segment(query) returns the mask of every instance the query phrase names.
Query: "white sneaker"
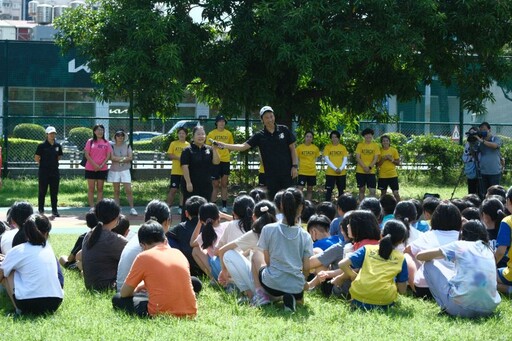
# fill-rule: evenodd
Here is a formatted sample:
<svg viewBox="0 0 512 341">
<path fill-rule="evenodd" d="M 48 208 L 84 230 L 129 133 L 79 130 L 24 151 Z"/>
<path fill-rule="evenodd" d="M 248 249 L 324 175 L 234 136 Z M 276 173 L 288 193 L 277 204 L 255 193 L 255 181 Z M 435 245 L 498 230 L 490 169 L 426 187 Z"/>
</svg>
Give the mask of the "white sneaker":
<svg viewBox="0 0 512 341">
<path fill-rule="evenodd" d="M 221 210 L 221 212 L 226 213 L 228 213 L 227 207 L 222 207 Z"/>
<path fill-rule="evenodd" d="M 130 211 L 130 215 L 137 216 L 138 214 L 138 213 L 135 208 L 131 208 Z"/>
</svg>

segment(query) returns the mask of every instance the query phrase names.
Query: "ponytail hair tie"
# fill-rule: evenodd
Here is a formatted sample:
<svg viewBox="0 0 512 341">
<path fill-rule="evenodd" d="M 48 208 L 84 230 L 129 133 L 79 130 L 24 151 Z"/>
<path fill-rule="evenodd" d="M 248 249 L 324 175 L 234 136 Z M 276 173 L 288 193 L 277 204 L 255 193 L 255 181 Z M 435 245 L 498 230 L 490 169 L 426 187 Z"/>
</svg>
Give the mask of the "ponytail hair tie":
<svg viewBox="0 0 512 341">
<path fill-rule="evenodd" d="M 497 215 L 505 215 L 505 213 L 500 209 L 497 210 Z"/>
<path fill-rule="evenodd" d="M 149 220 L 150 219 L 151 220 L 158 221 L 156 217 L 154 216 L 150 216 Z"/>
<path fill-rule="evenodd" d="M 261 210 L 259 211 L 263 213 L 268 211 L 269 209 L 269 207 L 267 206 L 263 206 L 259 209 Z"/>
<path fill-rule="evenodd" d="M 207 218 L 205 222 L 207 224 L 213 224 L 213 219 L 209 218 Z"/>
</svg>

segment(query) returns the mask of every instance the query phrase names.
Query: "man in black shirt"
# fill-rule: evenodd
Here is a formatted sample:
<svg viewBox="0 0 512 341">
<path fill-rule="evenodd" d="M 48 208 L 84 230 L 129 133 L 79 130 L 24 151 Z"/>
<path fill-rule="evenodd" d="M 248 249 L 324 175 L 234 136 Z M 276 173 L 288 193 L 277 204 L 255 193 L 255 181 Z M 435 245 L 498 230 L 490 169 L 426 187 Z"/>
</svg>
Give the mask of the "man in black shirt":
<svg viewBox="0 0 512 341">
<path fill-rule="evenodd" d="M 59 161 L 63 154 L 61 145 L 55 141 L 56 133 L 56 129 L 52 126 L 48 126 L 46 129 L 47 138 L 43 143 L 39 144 L 36 150 L 34 159 L 39 166 L 38 176 L 39 180 L 38 209 L 39 213 L 44 214 L 44 202 L 48 187 L 50 187 L 50 194 L 51 200 L 52 214 L 55 218 L 60 216 L 57 210 L 57 200 L 60 179 L 59 168 Z"/>
<path fill-rule="evenodd" d="M 273 109 L 269 106 L 263 106 L 260 111 L 260 115 L 264 128 L 253 135 L 244 144 L 227 144 L 219 143 L 219 147 L 237 151 L 244 151 L 251 148 L 257 147 L 259 148 L 265 171 L 266 178 L 269 197 L 272 199 L 279 190 L 284 189 L 293 185 L 293 179 L 298 176 L 298 160 L 295 148 L 295 137 L 286 126 L 276 124 Z"/>
</svg>

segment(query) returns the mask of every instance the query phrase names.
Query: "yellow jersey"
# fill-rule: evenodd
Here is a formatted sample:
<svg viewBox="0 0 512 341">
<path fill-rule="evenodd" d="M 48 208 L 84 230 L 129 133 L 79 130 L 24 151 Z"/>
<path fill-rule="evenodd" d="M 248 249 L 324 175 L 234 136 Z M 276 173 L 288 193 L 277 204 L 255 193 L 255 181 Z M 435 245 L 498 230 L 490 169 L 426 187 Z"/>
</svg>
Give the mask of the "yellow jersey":
<svg viewBox="0 0 512 341">
<path fill-rule="evenodd" d="M 330 158 L 328 159 L 337 167 L 341 167 L 344 158 L 347 157 L 348 159 L 348 152 L 345 146 L 340 143 L 336 145 L 331 144 L 327 144 L 324 149 L 323 155 Z M 331 167 L 327 166 L 325 175 L 336 176 L 341 176 L 346 175 L 346 168 L 338 175 Z"/>
<path fill-rule="evenodd" d="M 396 166 L 392 161 L 386 160 L 379 166 L 379 178 L 393 178 L 398 176 L 397 169 L 396 171 Z M 387 150 L 383 149 L 380 150 L 379 162 L 384 156 L 388 155 L 392 155 L 393 160 L 399 159 L 399 154 L 396 148 L 390 146 Z"/>
<path fill-rule="evenodd" d="M 211 145 L 210 139 L 221 142 L 221 143 L 232 144 L 234 143 L 234 141 L 232 133 L 226 129 L 222 130 L 224 131 L 220 131 L 217 129 L 213 129 L 215 130 L 210 131 L 207 136 L 206 144 Z M 230 151 L 226 149 L 218 149 L 218 152 L 220 159 L 221 162 L 230 162 Z"/>
<path fill-rule="evenodd" d="M 302 144 L 296 147 L 296 152 L 298 157 L 299 165 L 299 169 L 298 174 L 308 176 L 316 176 L 317 172 L 316 165 L 316 160 L 320 155 L 319 149 L 316 145 L 312 144 L 308 145 Z"/>
<path fill-rule="evenodd" d="M 361 160 L 367 167 L 371 164 L 375 156 L 380 156 L 380 148 L 378 144 L 374 142 L 369 143 L 361 142 L 357 145 L 355 153 L 360 155 Z M 360 173 L 365 174 L 364 170 L 358 163 L 356 169 L 356 173 Z M 376 168 L 375 166 L 371 168 L 370 174 L 376 174 Z"/>
<path fill-rule="evenodd" d="M 181 155 L 183 150 L 191 145 L 188 141 L 182 142 L 178 141 L 180 140 L 176 140 L 172 142 L 171 143 L 168 149 L 167 154 L 172 154 L 178 157 L 178 159 L 173 159 L 172 162 L 172 166 L 171 175 L 183 175 L 181 167 L 180 159 L 179 158 Z"/>
</svg>

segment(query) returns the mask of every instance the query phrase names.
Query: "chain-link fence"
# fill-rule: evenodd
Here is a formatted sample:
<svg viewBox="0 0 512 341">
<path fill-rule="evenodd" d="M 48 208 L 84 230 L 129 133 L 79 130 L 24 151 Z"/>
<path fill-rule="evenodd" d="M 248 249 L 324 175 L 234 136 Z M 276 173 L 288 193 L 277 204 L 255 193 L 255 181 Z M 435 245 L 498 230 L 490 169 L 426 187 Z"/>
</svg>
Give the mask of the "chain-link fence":
<svg viewBox="0 0 512 341">
<path fill-rule="evenodd" d="M 170 166 L 170 162 L 165 154 L 166 149 L 178 128 L 183 126 L 191 133 L 193 127 L 199 124 L 204 125 L 207 132 L 215 128 L 214 118 L 206 119 L 196 119 L 192 117 L 165 119 L 150 119 L 143 121 L 135 118 L 130 128 L 130 117 L 103 118 L 99 117 L 63 117 L 47 116 L 29 117 L 11 116 L 4 118 L 0 116 L 6 138 L 0 139 L 0 143 L 3 147 L 3 156 L 4 168 L 37 168 L 34 159 L 34 153 L 38 144 L 46 138 L 45 128 L 49 126 L 55 127 L 57 131 L 56 139 L 62 146 L 64 154 L 60 163 L 62 168 L 77 168 L 82 157 L 86 141 L 92 137 L 92 127 L 98 123 L 105 127 L 105 137 L 111 141 L 117 130 L 122 129 L 129 134 L 133 132 L 134 167 L 142 168 L 146 166 L 157 168 Z M 259 121 L 240 119 L 230 119 L 226 128 L 233 132 L 238 142 L 245 141 L 246 133 L 250 133 L 255 126 L 260 126 Z M 245 129 L 246 124 L 250 129 Z"/>
<path fill-rule="evenodd" d="M 83 149 L 88 138 L 92 137 L 92 127 L 97 124 L 102 124 L 105 128 L 105 135 L 107 139 L 112 139 L 116 131 L 121 128 L 130 133 L 130 125 L 132 123 L 134 157 L 133 168 L 138 169 L 151 168 L 155 169 L 170 168 L 170 162 L 165 154 L 166 149 L 173 137 L 169 136 L 169 132 L 175 133 L 178 127 L 183 126 L 190 130 L 199 123 L 205 126 L 207 132 L 215 127 L 214 118 L 204 119 L 195 119 L 191 117 L 165 119 L 148 119 L 144 121 L 135 118 L 131 123 L 130 118 L 126 116 L 110 118 L 77 116 L 73 117 L 40 116 L 34 117 L 9 116 L 4 118 L 0 116 L 4 133 L 8 139 L 1 139 L 0 143 L 3 147 L 4 168 L 15 169 L 26 169 L 37 168 L 34 159 L 34 153 L 38 144 L 45 139 L 44 129 L 48 126 L 54 126 L 57 131 L 57 140 L 62 145 L 64 154 L 61 163 L 61 168 L 79 168 L 79 163 L 83 155 Z M 375 131 L 375 136 L 390 132 L 399 132 L 407 136 L 430 134 L 449 138 L 454 137 L 454 130 L 464 139 L 464 134 L 473 124 L 464 123 L 462 130 L 457 122 L 403 122 L 384 124 L 369 122 L 361 122 L 360 128 L 372 127 Z M 259 120 L 230 119 L 227 128 L 235 135 L 235 142 L 242 143 L 254 129 L 261 129 L 261 124 Z M 257 151 L 252 151 L 246 158 L 238 153 L 233 153 L 233 168 L 242 171 L 247 170 L 247 161 L 251 169 L 257 169 L 259 161 Z M 494 124 L 491 121 L 493 134 L 512 137 L 512 124 Z M 251 128 L 245 130 L 246 125 Z"/>
</svg>

